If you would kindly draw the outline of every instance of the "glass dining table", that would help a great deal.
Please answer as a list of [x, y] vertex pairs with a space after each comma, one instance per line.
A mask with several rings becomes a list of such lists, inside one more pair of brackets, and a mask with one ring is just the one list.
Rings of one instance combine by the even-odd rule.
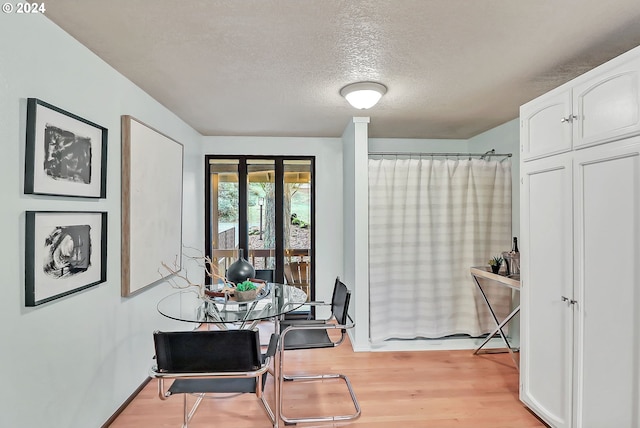
[[256, 298], [250, 301], [238, 302], [228, 297], [211, 297], [201, 298], [195, 290], [191, 289], [177, 291], [165, 297], [158, 302], [157, 307], [158, 312], [166, 317], [181, 321], [203, 324], [213, 324], [222, 329], [227, 329], [226, 324], [239, 324], [239, 328], [254, 328], [261, 320], [272, 319], [277, 320], [286, 313], [296, 310], [307, 302], [307, 294], [299, 288], [287, 284], [267, 283], [260, 290]]
[[[179, 290], [165, 297], [158, 302], [157, 309], [163, 316], [176, 320], [193, 323], [214, 325], [221, 329], [226, 330], [231, 328], [254, 329], [260, 321], [269, 319], [275, 322], [275, 332], [279, 331], [279, 320], [287, 313], [295, 310], [307, 303], [307, 295], [303, 290], [291, 285], [275, 283], [267, 283], [259, 291], [257, 296], [254, 300], [243, 302], [238, 302], [226, 297], [199, 297], [197, 291], [192, 289]], [[276, 406], [274, 427], [279, 427], [280, 413], [279, 399], [280, 393], [278, 380], [274, 384], [274, 390]], [[279, 364], [280, 354], [276, 351], [273, 373], [275, 379], [279, 379], [280, 375]]]

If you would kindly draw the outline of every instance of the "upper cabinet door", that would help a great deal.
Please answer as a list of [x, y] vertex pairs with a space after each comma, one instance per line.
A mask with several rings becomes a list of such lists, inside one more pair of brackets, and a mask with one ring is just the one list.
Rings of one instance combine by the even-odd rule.
[[605, 71], [574, 87], [573, 92], [573, 106], [575, 119], [573, 123], [574, 132], [573, 141], [574, 148], [585, 147], [626, 137], [640, 133], [640, 57], [626, 62], [612, 69]]
[[572, 131], [571, 122], [573, 118], [571, 108], [571, 92], [567, 90], [562, 92], [554, 92], [540, 97], [522, 106], [520, 110], [522, 157], [525, 161], [572, 150]]

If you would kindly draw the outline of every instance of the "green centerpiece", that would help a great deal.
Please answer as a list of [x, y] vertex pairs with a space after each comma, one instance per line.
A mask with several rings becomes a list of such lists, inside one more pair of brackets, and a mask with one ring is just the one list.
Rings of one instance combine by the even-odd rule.
[[257, 296], [258, 289], [256, 285], [252, 282], [247, 280], [240, 283], [236, 285], [235, 293], [236, 300], [239, 302], [255, 300]]

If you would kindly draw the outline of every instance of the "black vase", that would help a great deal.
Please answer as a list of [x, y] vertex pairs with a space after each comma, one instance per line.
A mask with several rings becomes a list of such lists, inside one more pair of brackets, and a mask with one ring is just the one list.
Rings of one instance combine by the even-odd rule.
[[238, 284], [250, 278], [255, 278], [255, 270], [253, 266], [244, 258], [243, 249], [239, 249], [239, 258], [233, 263], [228, 267], [226, 274], [227, 279], [233, 283]]

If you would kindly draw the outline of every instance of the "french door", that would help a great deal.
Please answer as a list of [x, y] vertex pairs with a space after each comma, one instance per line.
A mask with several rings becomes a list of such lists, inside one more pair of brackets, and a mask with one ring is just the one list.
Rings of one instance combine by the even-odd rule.
[[243, 250], [245, 258], [258, 270], [266, 270], [269, 275], [273, 275], [273, 281], [298, 286], [306, 292], [309, 300], [315, 298], [314, 285], [314, 157], [263, 156], [225, 156], [207, 155], [205, 159], [206, 180], [205, 185], [206, 252], [220, 273], [224, 273], [229, 265], [238, 258], [239, 249]]

